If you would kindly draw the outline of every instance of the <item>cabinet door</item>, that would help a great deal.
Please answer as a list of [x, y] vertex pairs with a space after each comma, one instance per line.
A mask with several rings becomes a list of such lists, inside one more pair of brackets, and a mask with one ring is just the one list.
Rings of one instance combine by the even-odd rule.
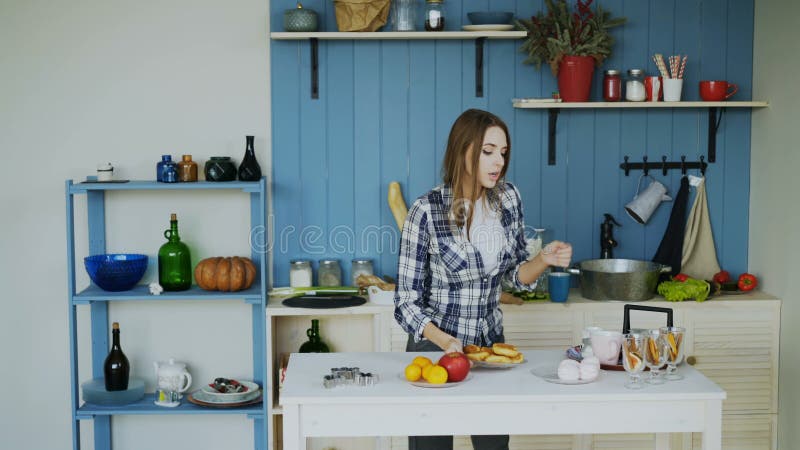
[[[756, 414], [754, 415], [724, 415], [722, 423], [722, 448], [726, 450], [775, 450], [777, 446], [777, 415], [771, 414]], [[691, 447], [685, 445], [684, 449], [702, 450], [702, 433], [692, 433]]]
[[687, 311], [687, 341], [685, 351], [686, 361], [722, 387], [727, 393], [727, 399], [723, 403], [723, 413], [750, 414], [777, 414], [777, 386], [779, 319], [778, 303], [770, 304], [765, 303], [762, 307], [717, 306]]
[[576, 319], [576, 315], [568, 310], [561, 312], [535, 310], [525, 308], [525, 305], [519, 306], [506, 305], [502, 308], [505, 312], [503, 318], [505, 341], [516, 346], [522, 351], [536, 349], [559, 350], [564, 350], [573, 345], [580, 343], [580, 321]]

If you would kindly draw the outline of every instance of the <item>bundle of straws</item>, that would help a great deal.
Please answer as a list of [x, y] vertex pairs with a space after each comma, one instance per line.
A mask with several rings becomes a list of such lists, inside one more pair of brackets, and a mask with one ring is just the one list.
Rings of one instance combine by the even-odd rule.
[[653, 59], [660, 73], [663, 78], [682, 79], [684, 75], [688, 55], [684, 55], [682, 58], [678, 55], [669, 56], [669, 72], [667, 69], [663, 55], [658, 53], [653, 56]]

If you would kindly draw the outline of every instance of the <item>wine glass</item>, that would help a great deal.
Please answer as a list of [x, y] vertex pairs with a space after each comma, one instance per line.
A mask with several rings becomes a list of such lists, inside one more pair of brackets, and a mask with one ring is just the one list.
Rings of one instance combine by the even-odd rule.
[[676, 372], [677, 366], [683, 359], [683, 349], [682, 345], [686, 330], [682, 327], [663, 327], [658, 330], [664, 337], [665, 342], [667, 345], [667, 362], [668, 366], [665, 378], [668, 380], [682, 380], [684, 377]]
[[633, 389], [639, 389], [645, 386], [641, 381], [641, 372], [644, 370], [645, 364], [643, 359], [645, 340], [644, 334], [630, 333], [624, 335], [622, 340], [623, 360], [623, 366], [625, 370], [629, 375], [629, 380], [625, 385], [626, 388]]
[[660, 369], [666, 362], [669, 351], [669, 347], [663, 334], [658, 329], [648, 330], [645, 336], [645, 343], [644, 358], [646, 366], [650, 369], [650, 375], [646, 382], [655, 385], [664, 383], [665, 381], [661, 376]]

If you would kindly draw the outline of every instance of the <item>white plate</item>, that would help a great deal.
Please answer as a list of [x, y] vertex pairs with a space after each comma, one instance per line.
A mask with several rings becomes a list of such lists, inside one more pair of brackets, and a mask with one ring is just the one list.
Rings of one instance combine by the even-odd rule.
[[474, 367], [479, 368], [502, 369], [510, 369], [514, 367], [518, 366], [527, 362], [524, 358], [522, 362], [516, 363], [503, 363], [482, 361], [472, 360]]
[[262, 394], [259, 388], [256, 390], [250, 391], [243, 393], [238, 393], [244, 395], [235, 399], [220, 398], [216, 396], [209, 394], [209, 392], [203, 390], [199, 390], [192, 393], [192, 397], [201, 402], [223, 405], [230, 404], [236, 404], [249, 401], [259, 397]]
[[220, 393], [213, 388], [206, 384], [201, 386], [201, 391], [204, 395], [201, 398], [196, 395], [195, 396], [198, 400], [217, 403], [232, 403], [244, 401], [249, 398], [253, 398], [253, 392], [257, 393], [260, 389], [259, 385], [250, 381], [236, 380], [240, 383], [248, 388], [248, 390], [244, 392], [232, 393]]
[[486, 24], [482, 25], [463, 25], [462, 29], [466, 31], [508, 31], [513, 30], [514, 26], [513, 24]]
[[538, 366], [530, 370], [532, 374], [548, 382], [557, 384], [572, 385], [588, 384], [598, 380], [602, 375], [602, 370], [598, 371], [598, 376], [592, 379], [588, 380], [581, 379], [577, 380], [563, 380], [558, 377], [557, 372], [557, 366], [547, 365], [544, 365]]
[[470, 372], [465, 379], [459, 382], [449, 382], [441, 384], [432, 384], [422, 379], [418, 381], [412, 382], [406, 380], [404, 373], [399, 375], [402, 380], [414, 386], [426, 388], [448, 388], [457, 386], [465, 382], [470, 380], [472, 378], [472, 374]]

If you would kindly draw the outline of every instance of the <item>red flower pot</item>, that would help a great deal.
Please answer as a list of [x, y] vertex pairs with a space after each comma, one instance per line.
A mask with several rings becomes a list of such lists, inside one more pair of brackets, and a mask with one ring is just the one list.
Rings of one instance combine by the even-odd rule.
[[594, 68], [594, 58], [590, 56], [565, 56], [559, 64], [558, 81], [559, 94], [563, 102], [585, 102], [589, 100], [590, 91]]

